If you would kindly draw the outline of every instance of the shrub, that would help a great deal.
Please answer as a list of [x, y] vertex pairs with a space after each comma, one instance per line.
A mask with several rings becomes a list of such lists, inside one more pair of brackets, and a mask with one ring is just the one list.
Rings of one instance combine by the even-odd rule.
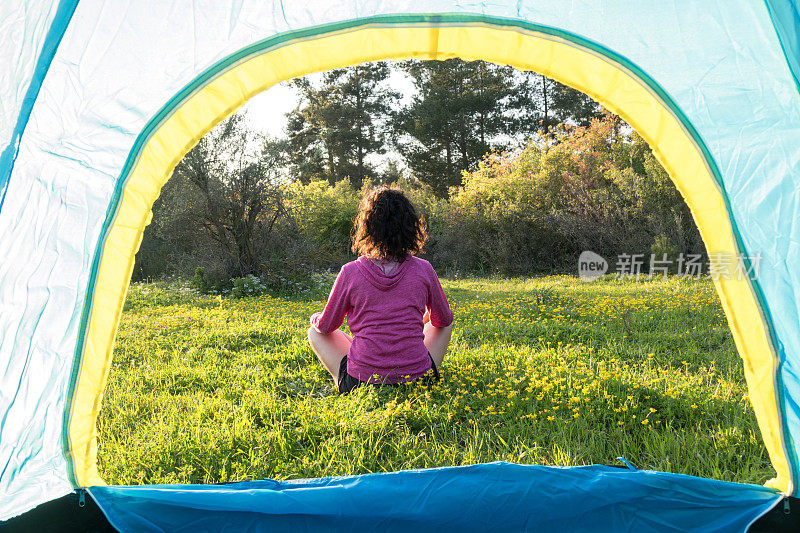
[[247, 276], [232, 279], [233, 287], [231, 291], [231, 295], [236, 298], [241, 298], [247, 296], [252, 296], [261, 294], [266, 291], [266, 286], [262, 283], [261, 279], [252, 274]]
[[336, 263], [349, 256], [350, 240], [350, 233], [361, 196], [350, 184], [350, 179], [343, 179], [330, 186], [327, 181], [313, 181], [306, 185], [299, 182], [292, 183], [287, 186], [288, 194], [287, 206], [290, 211], [293, 222], [298, 231], [298, 236], [315, 244], [321, 252], [319, 256], [325, 256]]
[[202, 294], [207, 294], [211, 288], [206, 280], [205, 275], [205, 269], [202, 267], [197, 267], [195, 270], [194, 276], [191, 282], [190, 286], [195, 289]]
[[[447, 199], [436, 196], [432, 187], [405, 173], [392, 184], [403, 189], [427, 221], [429, 239], [421, 255], [446, 275], [457, 273], [521, 275], [543, 272], [573, 272], [575, 260], [582, 250], [591, 250], [609, 259], [619, 254], [668, 254], [669, 260], [681, 253], [705, 253], [689, 209], [646, 143], [616, 118], [608, 116], [581, 127], [560, 124], [548, 134], [535, 137], [515, 153], [488, 153], [473, 172], [463, 172], [461, 186], [451, 188]], [[368, 179], [358, 191], [347, 178], [330, 185], [327, 181], [275, 183], [275, 208], [249, 235], [247, 254], [231, 252], [214, 240], [213, 233], [198, 231], [197, 193], [180, 174], [171, 180], [154, 209], [153, 222], [146, 232], [136, 266], [136, 279], [167, 275], [194, 276], [192, 285], [200, 292], [233, 290], [237, 296], [265, 290], [283, 293], [314, 290], [313, 272], [334, 270], [354, 257], [350, 250], [350, 234], [362, 194], [373, 185]]]

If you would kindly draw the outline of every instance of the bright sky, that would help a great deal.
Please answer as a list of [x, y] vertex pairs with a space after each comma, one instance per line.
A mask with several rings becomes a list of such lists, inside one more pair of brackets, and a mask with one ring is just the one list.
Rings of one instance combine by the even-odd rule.
[[[276, 137], [283, 136], [286, 123], [286, 114], [296, 108], [298, 97], [297, 92], [285, 81], [274, 86], [268, 90], [255, 96], [241, 108], [247, 111], [247, 118], [249, 126], [254, 130]], [[388, 80], [389, 85], [401, 94], [401, 102], [405, 102], [413, 92], [413, 85], [409, 77], [394, 68]], [[317, 82], [321, 77], [321, 73], [311, 74], [312, 81]]]
[[250, 128], [274, 137], [283, 136], [286, 123], [286, 114], [295, 108], [297, 104], [297, 93], [288, 83], [282, 82], [263, 92], [253, 97], [243, 106], [242, 110], [247, 112], [247, 120]]

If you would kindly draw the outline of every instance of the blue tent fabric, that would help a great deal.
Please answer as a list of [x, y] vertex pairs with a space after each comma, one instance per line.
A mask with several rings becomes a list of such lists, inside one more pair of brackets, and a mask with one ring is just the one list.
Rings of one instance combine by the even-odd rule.
[[159, 531], [372, 531], [496, 531], [687, 532], [742, 532], [782, 499], [780, 493], [758, 485], [740, 484], [675, 474], [601, 466], [551, 467], [498, 462], [485, 464], [351, 476], [285, 481], [266, 480], [217, 485], [98, 486], [88, 489], [112, 525], [122, 531], [152, 532]]

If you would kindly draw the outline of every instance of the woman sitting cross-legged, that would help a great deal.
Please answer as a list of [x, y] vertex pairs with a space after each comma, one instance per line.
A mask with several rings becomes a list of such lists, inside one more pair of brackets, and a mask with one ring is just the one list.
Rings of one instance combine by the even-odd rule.
[[[427, 237], [424, 221], [401, 190], [381, 186], [367, 194], [361, 203], [354, 227], [353, 251], [362, 256], [342, 267], [336, 279], [323, 312], [312, 315], [308, 336], [311, 347], [333, 378], [341, 394], [363, 384], [401, 383], [423, 377], [439, 380], [439, 373], [451, 336], [453, 315], [436, 273], [428, 262], [413, 255], [421, 251]], [[339, 330], [346, 315], [353, 337]]]

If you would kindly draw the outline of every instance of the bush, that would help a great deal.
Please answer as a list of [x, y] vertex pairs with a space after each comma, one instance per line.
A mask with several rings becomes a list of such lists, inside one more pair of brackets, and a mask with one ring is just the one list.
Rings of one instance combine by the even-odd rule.
[[194, 276], [191, 283], [191, 287], [195, 289], [202, 294], [207, 294], [211, 288], [206, 280], [205, 275], [205, 269], [201, 267], [197, 267], [195, 271]]
[[329, 263], [338, 263], [350, 256], [350, 233], [362, 195], [350, 186], [350, 179], [343, 179], [331, 186], [325, 181], [313, 181], [306, 185], [299, 182], [290, 183], [287, 187], [288, 194], [287, 207], [291, 214], [292, 222], [298, 231], [296, 236], [314, 244], [318, 252], [316, 259], [320, 264]]
[[[536, 137], [516, 153], [488, 153], [473, 172], [463, 172], [461, 187], [451, 188], [449, 198], [436, 197], [432, 188], [406, 173], [392, 184], [404, 190], [426, 220], [429, 239], [421, 255], [446, 275], [460, 273], [519, 275], [546, 272], [573, 272], [575, 260], [582, 250], [591, 250], [609, 259], [619, 254], [668, 254], [669, 260], [681, 253], [704, 253], [704, 247], [686, 204], [645, 142], [614, 117], [605, 117], [585, 127], [557, 126], [551, 134]], [[222, 248], [207, 228], [198, 227], [197, 199], [191, 183], [177, 175], [168, 185], [154, 208], [154, 219], [145, 236], [135, 269], [137, 279], [171, 275], [193, 277], [192, 286], [201, 292], [232, 290], [237, 297], [267, 291], [285, 294], [318, 290], [314, 272], [333, 271], [354, 257], [350, 250], [350, 235], [361, 197], [373, 185], [366, 179], [361, 190], [354, 189], [348, 178], [331, 185], [326, 181], [279, 183], [273, 193], [277, 208], [255, 228], [244, 269], [240, 254]]]
[[605, 257], [613, 257], [619, 254], [649, 254], [656, 239], [668, 254], [702, 253], [702, 244], [688, 208], [666, 173], [642, 139], [634, 133], [622, 133], [623, 125], [616, 117], [593, 120], [588, 127], [559, 126], [549, 135], [534, 139], [518, 153], [488, 154], [475, 171], [463, 173], [463, 186], [452, 196], [450, 221], [444, 234], [439, 236], [442, 250], [438, 254], [444, 263], [469, 271], [502, 273], [512, 275], [536, 272], [573, 271], [575, 258], [584, 250], [591, 250]]
[[257, 276], [251, 274], [247, 276], [232, 279], [233, 287], [231, 291], [231, 295], [236, 298], [242, 298], [246, 296], [252, 296], [261, 294], [266, 291], [266, 287]]

